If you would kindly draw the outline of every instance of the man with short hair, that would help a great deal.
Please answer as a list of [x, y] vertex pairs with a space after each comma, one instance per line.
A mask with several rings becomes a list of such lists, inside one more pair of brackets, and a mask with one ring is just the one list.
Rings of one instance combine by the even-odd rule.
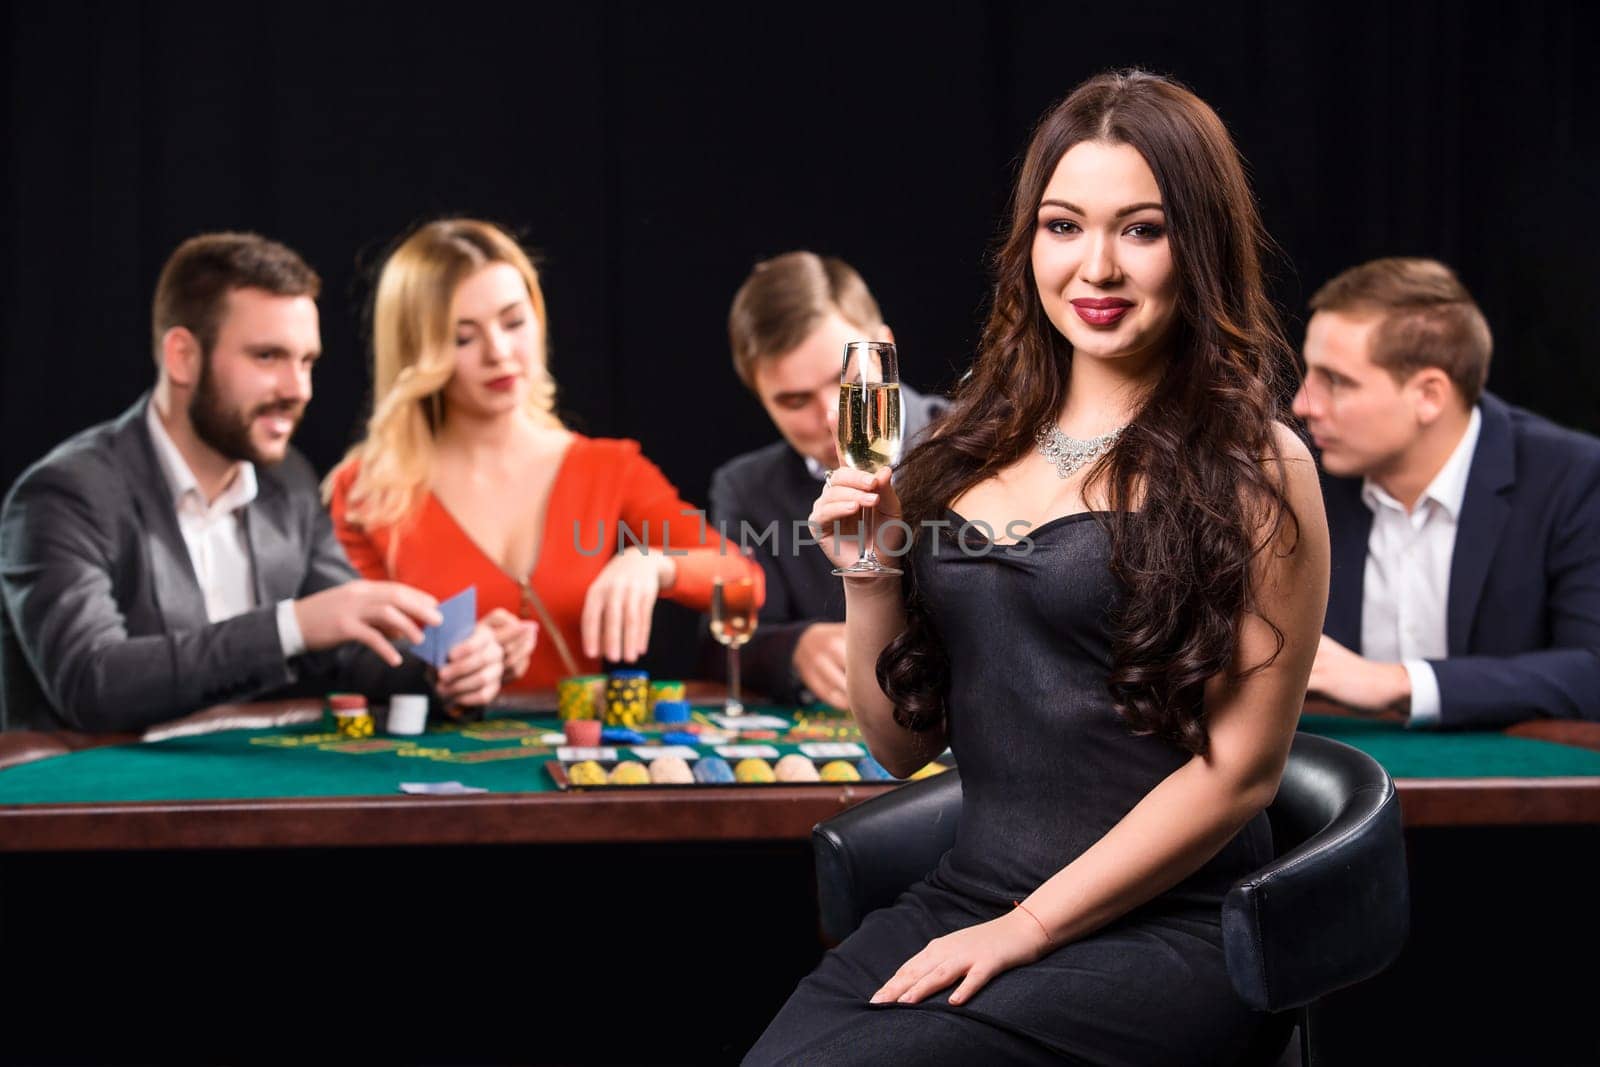
[[[401, 584], [358, 581], [331, 531], [310, 466], [288, 443], [311, 397], [311, 371], [320, 353], [316, 274], [287, 247], [252, 234], [216, 233], [187, 240], [171, 255], [158, 280], [152, 314], [156, 386], [119, 418], [77, 434], [27, 470], [8, 494], [0, 515], [0, 690], [4, 724], [11, 728], [134, 731], [214, 704], [252, 699], [315, 683], [370, 692], [426, 691], [421, 663], [404, 661], [389, 639], [421, 640], [421, 627], [441, 621], [433, 597]], [[437, 676], [439, 696], [460, 703], [484, 703], [497, 693], [502, 665], [498, 642], [480, 625]]]
[[1600, 442], [1518, 409], [1483, 391], [1492, 345], [1489, 327], [1469, 293], [1447, 266], [1428, 259], [1392, 258], [1369, 262], [1339, 275], [1314, 295], [1305, 346], [1307, 377], [1293, 404], [1320, 449], [1332, 551], [1332, 584], [1323, 637], [1310, 679], [1310, 692], [1360, 712], [1401, 712], [1412, 725], [1495, 728], [1538, 717], [1600, 719]]
[[[806, 519], [828, 471], [839, 463], [836, 447], [839, 387], [844, 345], [851, 340], [892, 341], [893, 337], [862, 277], [843, 260], [798, 250], [758, 263], [734, 297], [728, 318], [734, 371], [762, 404], [784, 440], [730, 460], [712, 475], [709, 516], [738, 544], [744, 527], [755, 540], [776, 523], [777, 534], [754, 548], [766, 576], [766, 597], [756, 634], [742, 651], [741, 669], [751, 686], [778, 701], [846, 706], [843, 586], [822, 552], [795, 543], [794, 523]], [[902, 382], [900, 390], [906, 448], [943, 408], [942, 401], [921, 396]]]

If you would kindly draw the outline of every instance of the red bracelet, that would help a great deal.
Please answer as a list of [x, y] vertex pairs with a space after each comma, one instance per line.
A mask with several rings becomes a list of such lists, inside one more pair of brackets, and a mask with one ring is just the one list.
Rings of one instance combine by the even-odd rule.
[[1047, 945], [1053, 945], [1053, 939], [1044, 925], [1030, 909], [1019, 901], [1013, 901], [1014, 907], [1024, 911], [1039, 927], [1045, 938]]

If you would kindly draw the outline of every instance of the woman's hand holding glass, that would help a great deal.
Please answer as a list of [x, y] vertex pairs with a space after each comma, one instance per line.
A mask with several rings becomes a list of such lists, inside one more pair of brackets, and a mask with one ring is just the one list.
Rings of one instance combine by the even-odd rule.
[[615, 555], [588, 589], [581, 615], [580, 628], [585, 656], [616, 662], [634, 662], [645, 652], [649, 642], [653, 608], [661, 589], [670, 587], [676, 579], [676, 565], [663, 549], [633, 546]]
[[[897, 349], [891, 341], [849, 341], [845, 346], [841, 375], [836, 441], [838, 455], [851, 470], [873, 474], [888, 470], [899, 461], [902, 444], [902, 422]], [[847, 567], [835, 568], [834, 575], [877, 577], [896, 577], [901, 571], [877, 559], [873, 507], [866, 504], [862, 516], [861, 557]], [[874, 484], [887, 485], [887, 476]]]
[[871, 524], [871, 536], [877, 553], [892, 559], [902, 553], [907, 540], [906, 529], [901, 519], [901, 504], [891, 481], [891, 468], [884, 467], [871, 474], [842, 466], [831, 473], [808, 518], [811, 533], [835, 567], [845, 571], [864, 555], [861, 543], [865, 512], [874, 511], [877, 521]]

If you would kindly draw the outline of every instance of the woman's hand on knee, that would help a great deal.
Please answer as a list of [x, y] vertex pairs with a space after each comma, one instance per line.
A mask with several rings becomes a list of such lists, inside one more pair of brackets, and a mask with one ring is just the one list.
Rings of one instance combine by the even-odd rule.
[[871, 998], [871, 1003], [917, 1003], [959, 981], [948, 1001], [962, 1005], [997, 975], [1042, 958], [1053, 946], [1041, 928], [1019, 909], [999, 918], [931, 941], [924, 949], [905, 963]]

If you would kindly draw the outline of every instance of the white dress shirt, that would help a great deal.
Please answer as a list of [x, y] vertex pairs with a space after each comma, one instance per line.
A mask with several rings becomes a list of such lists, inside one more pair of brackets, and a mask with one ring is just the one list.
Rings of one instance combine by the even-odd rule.
[[1440, 720], [1440, 697], [1437, 679], [1427, 660], [1448, 657], [1447, 614], [1450, 573], [1457, 527], [1481, 424], [1481, 414], [1475, 406], [1460, 442], [1410, 512], [1369, 478], [1363, 481], [1362, 501], [1374, 513], [1364, 570], [1361, 629], [1363, 657], [1374, 661], [1403, 663], [1411, 682], [1410, 725], [1434, 725]]
[[[253, 464], [240, 461], [232, 479], [216, 500], [207, 502], [189, 465], [165, 429], [153, 401], [147, 407], [147, 422], [157, 460], [174, 502], [178, 524], [203, 595], [208, 621], [217, 622], [245, 613], [256, 606], [252, 560], [241, 515], [244, 508], [256, 498], [259, 486]], [[276, 623], [283, 653], [286, 658], [305, 652], [305, 646], [291, 598], [277, 604]]]

